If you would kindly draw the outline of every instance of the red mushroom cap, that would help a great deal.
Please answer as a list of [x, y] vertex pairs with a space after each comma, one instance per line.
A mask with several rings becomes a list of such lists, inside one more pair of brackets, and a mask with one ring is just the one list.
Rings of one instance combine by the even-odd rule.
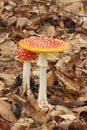
[[17, 57], [18, 58], [22, 60], [35, 60], [37, 58], [37, 54], [33, 52], [26, 50], [22, 48], [19, 48], [16, 53]]
[[27, 38], [19, 41], [18, 43], [20, 47], [24, 48], [24, 49], [36, 52], [60, 52], [69, 48], [70, 48], [70, 44], [66, 42], [62, 41], [64, 40], [54, 39], [49, 38], [35, 37], [30, 37], [32, 38]]

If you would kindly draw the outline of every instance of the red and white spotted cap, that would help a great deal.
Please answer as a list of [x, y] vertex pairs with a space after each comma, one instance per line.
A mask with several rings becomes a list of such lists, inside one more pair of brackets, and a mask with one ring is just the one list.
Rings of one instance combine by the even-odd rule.
[[19, 48], [16, 52], [17, 58], [19, 58], [21, 60], [35, 60], [37, 58], [37, 54], [33, 52], [26, 50], [22, 48]]
[[45, 52], [43, 53], [48, 52], [60, 52], [70, 48], [70, 44], [66, 42], [65, 42], [62, 40], [49, 38], [35, 37], [30, 37], [32, 38], [27, 38], [19, 41], [18, 44], [19, 46], [27, 50], [35, 52]]

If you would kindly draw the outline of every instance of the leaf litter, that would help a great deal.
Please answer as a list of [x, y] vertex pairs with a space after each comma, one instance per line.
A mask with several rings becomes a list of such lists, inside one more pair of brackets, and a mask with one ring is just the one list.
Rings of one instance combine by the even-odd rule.
[[[45, 1], [41, 0], [7, 0], [5, 1], [1, 0], [0, 3], [0, 129], [3, 130], [47, 130], [69, 130], [76, 129], [81, 130], [86, 130], [87, 126], [86, 124], [87, 122], [87, 21], [87, 12], [86, 5], [83, 3], [87, 2], [86, 0], [79, 1], [75, 0], [66, 1], [62, 0], [49, 0]], [[22, 75], [22, 65], [16, 58], [15, 53], [18, 47], [17, 43], [21, 38], [32, 37], [30, 36], [50, 37], [62, 39], [71, 43], [71, 48], [61, 53], [48, 54], [47, 59], [48, 57], [48, 62], [49, 66], [47, 68], [47, 91], [48, 101], [53, 107], [51, 110], [47, 109], [42, 111], [38, 107], [37, 102], [39, 83], [39, 79], [38, 68], [35, 62], [31, 62], [32, 67], [31, 82], [30, 86], [33, 94], [29, 96], [25, 95], [24, 97], [21, 97]]]

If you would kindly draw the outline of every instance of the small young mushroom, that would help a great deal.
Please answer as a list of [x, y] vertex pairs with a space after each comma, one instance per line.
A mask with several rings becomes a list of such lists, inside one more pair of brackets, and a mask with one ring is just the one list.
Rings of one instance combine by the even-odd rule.
[[19, 48], [16, 53], [17, 57], [18, 58], [23, 61], [24, 61], [23, 64], [23, 79], [22, 84], [23, 88], [22, 97], [25, 92], [27, 88], [27, 93], [29, 96], [31, 92], [30, 87], [30, 69], [31, 67], [30, 60], [36, 60], [37, 56], [37, 54], [33, 52], [26, 50], [22, 48]]
[[46, 67], [48, 66], [47, 61], [47, 53], [52, 52], [60, 52], [65, 50], [69, 48], [70, 48], [70, 44], [61, 40], [48, 38], [33, 37], [31, 38], [27, 38], [23, 40], [19, 41], [19, 43], [18, 43], [20, 47], [24, 48], [24, 49], [39, 53], [40, 53], [39, 56], [37, 64], [40, 68], [40, 85], [39, 89], [38, 102], [39, 107], [44, 108], [42, 107], [47, 106], [49, 105], [47, 100], [46, 85]]

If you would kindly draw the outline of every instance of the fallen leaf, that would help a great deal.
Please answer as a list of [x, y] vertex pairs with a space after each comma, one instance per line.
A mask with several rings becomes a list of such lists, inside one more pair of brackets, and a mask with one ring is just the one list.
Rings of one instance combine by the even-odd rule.
[[48, 87], [52, 87], [54, 83], [54, 77], [52, 72], [51, 71], [47, 73], [47, 85]]
[[61, 20], [59, 23], [59, 26], [63, 29], [65, 25], [64, 24]]
[[0, 82], [0, 91], [2, 91], [4, 89], [5, 85], [1, 80]]
[[29, 4], [29, 0], [23, 0], [23, 5], [27, 6]]
[[26, 26], [28, 22], [28, 18], [24, 17], [19, 17], [17, 20], [16, 28], [20, 27], [21, 28], [24, 26]]
[[11, 127], [11, 130], [25, 130], [29, 129], [30, 124], [32, 124], [34, 122], [32, 118], [20, 118], [17, 123], [13, 123], [15, 124]]
[[12, 1], [10, 0], [8, 1], [10, 6], [15, 7], [16, 5], [15, 1]]
[[15, 9], [15, 13], [17, 13], [25, 17], [29, 15], [29, 12], [27, 8], [25, 7], [26, 8], [22, 7], [24, 8], [19, 7]]
[[[80, 101], [87, 101], [87, 92], [86, 94], [82, 94], [79, 98]], [[86, 89], [85, 91], [87, 91]]]
[[71, 58], [71, 59], [66, 65], [66, 69], [72, 68], [72, 67], [75, 63], [76, 66], [82, 63], [82, 61], [80, 57], [80, 53], [78, 53], [74, 54]]
[[17, 120], [14, 114], [12, 113], [11, 106], [8, 102], [4, 101], [1, 99], [0, 102], [0, 113], [2, 117], [6, 120], [10, 122], [14, 122], [17, 121]]
[[[63, 4], [66, 10], [70, 12], [72, 12], [72, 14], [79, 14], [79, 15], [83, 13], [84, 13], [83, 9], [83, 5], [80, 1], [78, 5], [78, 1], [76, 0], [74, 0], [74, 3], [73, 0], [65, 0], [67, 1], [61, 0], [61, 4]], [[69, 14], [68, 13], [68, 15], [69, 15]]]
[[46, 15], [41, 16], [37, 17], [32, 20], [32, 24], [31, 27], [33, 25], [37, 25], [38, 24], [42, 21], [47, 19], [49, 17]]
[[83, 106], [81, 107], [71, 109], [73, 110], [71, 111], [76, 112], [80, 114], [82, 111], [87, 111], [87, 106]]
[[1, 0], [0, 1], [0, 8], [3, 8], [4, 6], [5, 1]]
[[9, 25], [7, 26], [10, 26], [16, 22], [17, 21], [17, 17], [15, 16], [11, 16], [13, 17], [8, 18], [7, 24]]
[[39, 126], [43, 124], [47, 124], [46, 123], [48, 119], [49, 118], [45, 115], [47, 115], [46, 112], [42, 111], [38, 111], [36, 112], [31, 114], [31, 117], [35, 120], [35, 124], [38, 124]]
[[[85, 130], [87, 129], [86, 124], [78, 122], [73, 122], [69, 127], [70, 130], [75, 130], [73, 129], [78, 130]], [[86, 129], [85, 128], [86, 126]]]
[[66, 115], [61, 115], [59, 116], [66, 120], [72, 121], [77, 118], [76, 117], [74, 114], [64, 114]]
[[53, 117], [58, 116], [70, 121], [74, 121], [72, 120], [76, 119], [76, 117], [74, 113], [68, 108], [61, 105], [56, 105], [55, 110], [53, 109], [49, 114], [50, 117]]
[[56, 62], [59, 58], [58, 59], [58, 54], [56, 53], [48, 53], [47, 56], [48, 61], [51, 62]]
[[13, 8], [9, 5], [8, 5], [4, 7], [6, 10], [7, 11], [11, 11], [12, 9]]
[[61, 129], [66, 130], [67, 130], [72, 123], [74, 121], [65, 120], [61, 122], [60, 121], [59, 125]]
[[[81, 44], [85, 44], [86, 43], [87, 45], [87, 40], [83, 39], [79, 33], [77, 36], [76, 34], [76, 37], [79, 41]], [[87, 21], [86, 22], [87, 24]], [[86, 26], [87, 28], [87, 25]]]
[[61, 117], [63, 120], [59, 122], [59, 124], [60, 128], [64, 128], [66, 130], [69, 126], [76, 118], [75, 114], [72, 112], [73, 111], [68, 108], [61, 105], [57, 105], [55, 108], [56, 109], [50, 110], [52, 111], [48, 114], [49, 116], [49, 118], [55, 119], [55, 117]]
[[7, 121], [0, 119], [0, 130], [10, 130], [10, 125]]
[[80, 89], [80, 84], [79, 86], [77, 82], [72, 80], [68, 77], [67, 78], [64, 74], [63, 76], [59, 71], [54, 74], [57, 76], [58, 80], [59, 82], [59, 80], [63, 82], [66, 86], [66, 87], [68, 90], [72, 90], [79, 91]]
[[56, 35], [56, 31], [54, 26], [49, 26], [47, 30], [47, 36], [50, 37], [54, 37]]
[[22, 123], [15, 123], [11, 128], [11, 130], [24, 130], [25, 128]]
[[15, 76], [12, 74], [0, 73], [0, 78], [4, 80], [2, 81], [5, 81], [5, 83], [8, 87], [9, 86], [14, 83]]
[[66, 106], [71, 108], [78, 107], [86, 104], [82, 101], [80, 100], [72, 100], [74, 101], [64, 103], [65, 105]]
[[0, 48], [1, 54], [6, 55], [10, 55], [14, 54], [17, 49], [17, 45], [11, 40], [6, 40], [8, 41], [4, 41], [4, 43], [0, 44]]

